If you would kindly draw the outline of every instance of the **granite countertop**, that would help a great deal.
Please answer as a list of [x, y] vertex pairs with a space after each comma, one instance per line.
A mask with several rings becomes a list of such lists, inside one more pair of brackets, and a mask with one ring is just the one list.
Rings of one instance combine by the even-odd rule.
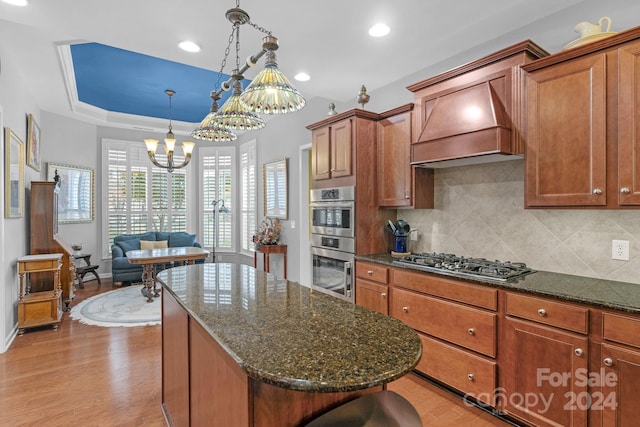
[[398, 378], [411, 371], [420, 359], [422, 347], [417, 333], [400, 321], [287, 280], [278, 280], [272, 275], [246, 265], [221, 263], [209, 263], [177, 267], [162, 271], [157, 276], [165, 291], [171, 293], [193, 318], [202, 325], [251, 378], [288, 389], [316, 392], [336, 392], [360, 390], [381, 385]]
[[[640, 314], [640, 284], [613, 281], [601, 279], [542, 271], [537, 272], [502, 282], [479, 278], [455, 278], [455, 279], [538, 295], [552, 297], [568, 301], [593, 305], [594, 306], [636, 314]], [[405, 268], [427, 274], [438, 275], [435, 273], [431, 273], [408, 266], [393, 263], [394, 259], [389, 253], [355, 256], [356, 260], [372, 262], [396, 268]], [[452, 276], [441, 276], [450, 278]]]

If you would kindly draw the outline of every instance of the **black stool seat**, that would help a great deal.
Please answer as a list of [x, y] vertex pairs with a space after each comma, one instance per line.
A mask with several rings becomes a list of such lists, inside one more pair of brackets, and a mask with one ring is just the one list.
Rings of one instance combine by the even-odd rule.
[[344, 404], [322, 415], [309, 423], [306, 427], [422, 427], [423, 425], [416, 409], [403, 397], [393, 391], [383, 391], [365, 395]]

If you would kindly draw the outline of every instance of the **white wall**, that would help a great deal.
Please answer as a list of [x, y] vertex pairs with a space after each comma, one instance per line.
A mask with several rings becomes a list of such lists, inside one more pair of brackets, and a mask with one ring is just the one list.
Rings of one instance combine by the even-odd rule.
[[[25, 203], [25, 215], [21, 218], [6, 219], [3, 214], [2, 224], [0, 228], [1, 254], [0, 275], [1, 279], [0, 304], [0, 353], [5, 351], [17, 332], [17, 305], [18, 283], [16, 262], [18, 258], [28, 253], [28, 246], [27, 221], [29, 213], [27, 203]], [[0, 60], [2, 64], [0, 73], [0, 104], [3, 110], [3, 125], [12, 129], [22, 141], [26, 143], [27, 123], [27, 116], [30, 112], [35, 117], [36, 122], [40, 123], [40, 112], [33, 95], [29, 92], [28, 83], [23, 80], [19, 71], [13, 67], [13, 62], [0, 45]], [[25, 187], [29, 188], [30, 181], [38, 178], [39, 173], [29, 167], [25, 166]], [[2, 179], [2, 209], [4, 213], [4, 179]], [[2, 150], [3, 167], [1, 169], [4, 175], [4, 144]]]

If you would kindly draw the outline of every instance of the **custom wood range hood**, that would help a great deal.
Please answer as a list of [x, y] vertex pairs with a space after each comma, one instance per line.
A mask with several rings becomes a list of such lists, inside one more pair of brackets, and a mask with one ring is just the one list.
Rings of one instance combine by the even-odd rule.
[[522, 77], [521, 65], [549, 54], [541, 48], [527, 40], [483, 58], [407, 87], [415, 94], [414, 125], [413, 134], [417, 138], [412, 142], [411, 155], [411, 164], [432, 168], [446, 167], [515, 159], [524, 153], [524, 144], [521, 133]]

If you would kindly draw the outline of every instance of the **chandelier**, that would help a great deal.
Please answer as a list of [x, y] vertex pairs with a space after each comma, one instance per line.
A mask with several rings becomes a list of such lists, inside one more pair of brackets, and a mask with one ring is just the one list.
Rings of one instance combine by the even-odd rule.
[[183, 162], [179, 165], [175, 165], [173, 159], [176, 139], [172, 131], [172, 105], [171, 101], [175, 91], [168, 89], [164, 91], [169, 97], [169, 124], [168, 131], [164, 140], [165, 144], [165, 151], [167, 158], [167, 164], [165, 165], [159, 163], [155, 156], [158, 144], [158, 139], [145, 139], [144, 141], [146, 145], [149, 158], [155, 166], [166, 169], [170, 172], [186, 166], [189, 162], [191, 158], [191, 154], [195, 145], [193, 142], [183, 142], [182, 147], [185, 157]]
[[[233, 131], [255, 130], [265, 127], [265, 122], [257, 113], [270, 115], [294, 112], [304, 107], [305, 99], [278, 68], [275, 53], [279, 46], [277, 37], [271, 36], [271, 32], [251, 22], [249, 14], [239, 7], [239, 0], [236, 0], [236, 7], [228, 10], [225, 17], [233, 25], [221, 66], [215, 91], [211, 92], [212, 104], [211, 111], [191, 134], [195, 138], [212, 141], [234, 141], [237, 137]], [[262, 40], [262, 49], [247, 59], [244, 65], [240, 67], [239, 53], [240, 47], [240, 26], [247, 24], [266, 35]], [[265, 67], [243, 91], [242, 84], [244, 74], [249, 68], [257, 64], [258, 60], [266, 54]], [[234, 40], [236, 64], [230, 79], [220, 85], [220, 81]], [[222, 92], [233, 89], [232, 94], [219, 110], [217, 102]]]

